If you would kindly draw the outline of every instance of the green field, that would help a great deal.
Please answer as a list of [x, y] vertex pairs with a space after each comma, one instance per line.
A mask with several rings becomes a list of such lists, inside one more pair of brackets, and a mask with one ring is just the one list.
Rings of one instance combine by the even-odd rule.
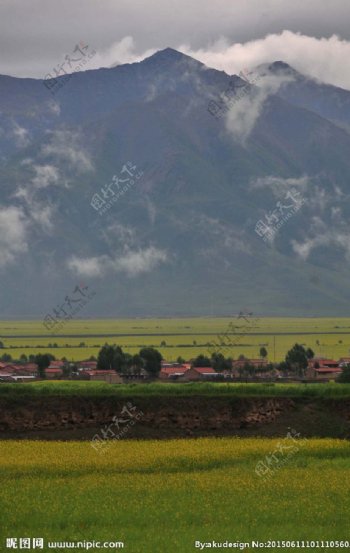
[[248, 357], [258, 357], [260, 346], [266, 346], [270, 361], [281, 361], [290, 347], [297, 342], [312, 348], [318, 356], [330, 357], [335, 359], [349, 355], [350, 343], [350, 318], [261, 318], [253, 316], [248, 323], [243, 319], [234, 316], [230, 318], [146, 319], [104, 320], [73, 320], [66, 323], [57, 334], [49, 332], [40, 321], [0, 321], [0, 338], [5, 347], [0, 352], [10, 353], [14, 359], [23, 353], [28, 354], [49, 351], [59, 358], [65, 357], [69, 360], [81, 360], [97, 354], [99, 350], [106, 342], [119, 344], [126, 352], [135, 353], [143, 346], [153, 346], [160, 350], [165, 359], [173, 361], [180, 355], [187, 360], [196, 356], [200, 353], [207, 353], [211, 343], [221, 342], [219, 336], [228, 332], [230, 322], [238, 327], [224, 340], [231, 343], [222, 353], [237, 359], [241, 353]]
[[[132, 553], [184, 553], [198, 551], [194, 546], [195, 540], [207, 541], [296, 540], [349, 540], [350, 486], [350, 442], [338, 440], [300, 440], [293, 444], [294, 454], [278, 453], [268, 479], [261, 473], [260, 464], [278, 448], [278, 444], [291, 445], [286, 439], [225, 439], [206, 438], [194, 440], [146, 441], [115, 441], [104, 455], [97, 452], [86, 442], [62, 442], [6, 441], [1, 443], [1, 475], [3, 484], [0, 491], [1, 535], [1, 551], [5, 551], [5, 537], [41, 537], [51, 541], [77, 540], [125, 541], [125, 551]], [[319, 547], [308, 551], [340, 551], [335, 548]], [[51, 551], [71, 551], [67, 548], [55, 548]], [[268, 551], [281, 551], [276, 546]]]
[[180, 383], [172, 384], [159, 382], [143, 384], [117, 384], [113, 385], [97, 381], [40, 381], [24, 384], [0, 384], [0, 398], [14, 398], [19, 402], [22, 396], [31, 397], [47, 396], [98, 397], [155, 397], [182, 396], [186, 397], [197, 396], [203, 396], [214, 397], [218, 396], [239, 397], [272, 397], [311, 398], [334, 398], [343, 399], [350, 398], [350, 384], [330, 383], [297, 384], [259, 383], [220, 383], [200, 382]]

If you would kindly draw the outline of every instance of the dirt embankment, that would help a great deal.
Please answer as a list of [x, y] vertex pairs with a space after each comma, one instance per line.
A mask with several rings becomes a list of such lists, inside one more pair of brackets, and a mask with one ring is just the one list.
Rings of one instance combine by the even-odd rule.
[[[230, 435], [241, 436], [284, 436], [290, 427], [295, 428], [305, 436], [336, 437], [350, 438], [350, 400], [328, 400], [277, 398], [180, 397], [146, 397], [112, 398], [52, 397], [24, 398], [15, 403], [9, 399], [2, 401], [0, 408], [0, 438], [88, 439], [112, 425], [115, 433], [117, 427], [122, 431], [119, 438], [165, 438], [213, 435], [218, 436]], [[134, 419], [133, 425], [126, 422]]]

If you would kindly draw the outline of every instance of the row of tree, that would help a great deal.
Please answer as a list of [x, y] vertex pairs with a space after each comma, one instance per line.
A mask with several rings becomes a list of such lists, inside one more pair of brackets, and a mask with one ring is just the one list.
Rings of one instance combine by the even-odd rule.
[[[152, 347], [142, 348], [138, 354], [132, 355], [124, 352], [120, 346], [107, 344], [101, 348], [98, 355], [97, 364], [97, 369], [102, 370], [114, 370], [121, 374], [130, 374], [139, 375], [143, 369], [152, 377], [158, 376], [161, 368], [162, 355], [159, 351]], [[277, 365], [270, 364], [257, 370], [254, 366], [250, 366], [248, 359], [242, 369], [253, 375], [255, 372], [266, 372], [274, 368], [287, 372], [303, 376], [308, 365], [308, 360], [314, 356], [314, 352], [309, 348], [305, 349], [301, 344], [295, 344], [287, 353], [284, 361]], [[209, 357], [202, 354], [198, 355], [193, 361], [193, 367], [211, 367], [217, 372], [221, 372], [232, 369], [232, 357], [225, 357], [221, 352], [215, 352]], [[265, 348], [260, 348], [260, 355], [262, 359], [266, 358], [268, 353]], [[183, 359], [179, 357], [177, 361], [181, 363]], [[239, 358], [244, 360], [244, 355]]]
[[[97, 360], [97, 370], [113, 370], [121, 374], [141, 375], [143, 369], [151, 377], [157, 377], [161, 369], [162, 354], [154, 347], [147, 347], [140, 349], [139, 353], [134, 355], [124, 352], [120, 346], [106, 344], [100, 349]], [[299, 344], [295, 344], [287, 353], [284, 361], [278, 364], [269, 364], [264, 367], [257, 368], [250, 364], [248, 359], [239, 370], [240, 374], [252, 376], [257, 372], [261, 373], [276, 369], [280, 370], [286, 374], [291, 374], [304, 377], [308, 365], [308, 361], [314, 357], [314, 353], [311, 348], [306, 348]], [[215, 352], [210, 357], [200, 354], [193, 361], [193, 367], [212, 367], [216, 372], [231, 371], [233, 358], [225, 356], [219, 352]], [[55, 358], [51, 353], [32, 355], [28, 358], [22, 355], [20, 359], [23, 363], [28, 360], [38, 365], [38, 373], [41, 378], [45, 378], [45, 370]], [[350, 367], [345, 367], [338, 381], [350, 382]], [[260, 348], [260, 358], [267, 358], [267, 352], [266, 348]], [[186, 361], [180, 357], [176, 361], [182, 363]], [[244, 355], [238, 358], [244, 360]], [[11, 359], [4, 359], [5, 362]]]
[[124, 352], [120, 346], [106, 344], [106, 345], [102, 347], [98, 355], [97, 362], [97, 370], [114, 370], [119, 373], [124, 374], [129, 374], [140, 375], [143, 368], [147, 372], [149, 376], [155, 377], [159, 374], [161, 367], [162, 356], [160, 352], [154, 348], [150, 347], [146, 347], [141, 349], [138, 354], [132, 355]]

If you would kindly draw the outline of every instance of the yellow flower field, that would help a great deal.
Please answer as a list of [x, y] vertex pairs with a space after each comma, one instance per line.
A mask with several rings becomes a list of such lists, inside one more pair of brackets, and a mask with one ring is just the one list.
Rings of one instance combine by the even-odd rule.
[[[125, 551], [132, 553], [185, 553], [198, 550], [193, 544], [198, 541], [302, 540], [349, 540], [350, 488], [350, 442], [338, 440], [306, 440], [295, 437], [289, 438], [264, 439], [214, 438], [162, 441], [113, 441], [104, 453], [96, 452], [89, 442], [1, 441], [1, 488], [0, 493], [1, 551], [5, 551], [5, 539], [11, 537], [41, 537], [47, 540], [120, 540], [125, 542]], [[261, 473], [261, 463], [269, 468]]]

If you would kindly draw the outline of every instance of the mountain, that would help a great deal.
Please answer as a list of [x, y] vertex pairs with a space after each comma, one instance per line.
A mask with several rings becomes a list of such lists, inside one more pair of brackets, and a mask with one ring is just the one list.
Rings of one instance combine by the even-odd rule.
[[258, 315], [348, 315], [350, 304], [348, 280], [350, 245], [348, 226], [350, 157], [350, 92], [309, 79], [280, 61], [258, 67], [251, 75], [243, 71], [239, 76], [217, 71], [169, 47], [138, 63], [76, 73], [49, 81], [0, 76], [0, 300], [1, 318], [63, 316], [84, 292], [71, 293], [80, 282], [96, 293], [75, 316], [95, 317], [230, 315], [247, 307]]

